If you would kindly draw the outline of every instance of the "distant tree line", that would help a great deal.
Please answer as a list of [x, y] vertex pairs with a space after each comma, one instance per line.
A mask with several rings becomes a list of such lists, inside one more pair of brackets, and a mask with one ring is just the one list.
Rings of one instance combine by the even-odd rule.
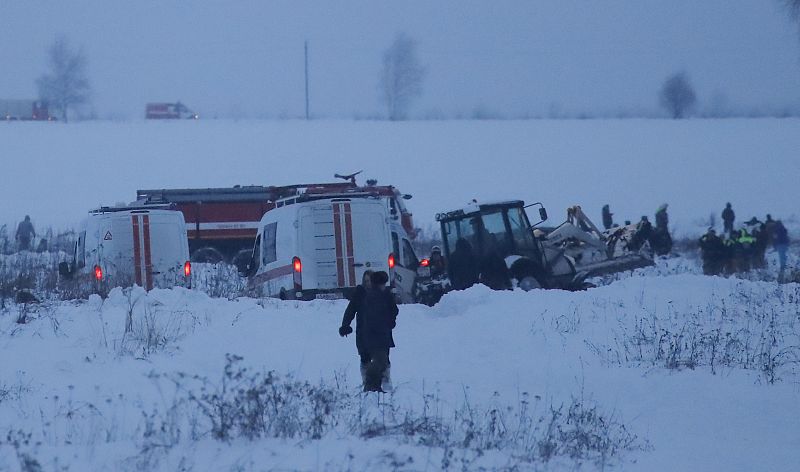
[[[406, 33], [399, 32], [382, 54], [378, 84], [379, 97], [386, 113], [380, 117], [370, 115], [367, 119], [385, 118], [394, 121], [408, 119], [412, 105], [422, 95], [427, 71], [419, 58], [417, 41]], [[72, 47], [64, 36], [55, 39], [47, 51], [47, 70], [36, 81], [40, 100], [47, 102], [50, 110], [65, 122], [88, 102], [91, 92], [87, 71], [87, 59], [82, 49]], [[658, 92], [659, 105], [673, 119], [685, 118], [693, 115], [718, 117], [733, 116], [798, 116], [800, 110], [788, 106], [782, 109], [731, 110], [712, 100], [711, 109], [698, 113], [698, 98], [687, 72], [681, 71], [667, 77]], [[574, 112], [565, 114], [557, 103], [551, 103], [547, 114], [539, 115], [527, 114], [516, 116], [504, 115], [488, 108], [483, 104], [478, 104], [469, 112], [448, 115], [436, 109], [417, 114], [418, 119], [434, 120], [443, 119], [517, 119], [562, 118], [585, 119], [600, 117], [614, 117], [621, 118], [651, 116], [647, 110], [634, 110], [600, 113]], [[777, 0], [783, 4], [790, 18], [800, 26], [800, 0]], [[287, 118], [289, 114], [284, 111], [279, 117]]]

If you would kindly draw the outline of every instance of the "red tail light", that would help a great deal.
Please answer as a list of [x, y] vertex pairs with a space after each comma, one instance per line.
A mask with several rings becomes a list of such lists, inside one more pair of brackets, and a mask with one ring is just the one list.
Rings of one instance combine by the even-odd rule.
[[94, 268], [94, 275], [96, 279], [96, 280], [100, 281], [103, 277], [103, 273], [102, 268], [98, 265], [97, 264]]
[[420, 262], [420, 266], [423, 267], [428, 267], [430, 263], [429, 260], [430, 259], [422, 259]]
[[393, 253], [389, 255], [388, 260], [388, 266], [391, 270], [392, 269], [395, 267], [395, 256]]
[[191, 275], [191, 265], [190, 261], [186, 261], [183, 268], [184, 274], [186, 277], [190, 277]]
[[302, 290], [302, 263], [299, 257], [295, 256], [292, 261], [293, 275], [293, 284], [295, 291]]

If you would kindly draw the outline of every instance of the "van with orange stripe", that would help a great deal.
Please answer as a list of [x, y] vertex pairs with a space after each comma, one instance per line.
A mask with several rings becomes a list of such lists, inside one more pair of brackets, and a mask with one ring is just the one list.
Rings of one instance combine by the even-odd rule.
[[378, 197], [346, 195], [338, 197], [306, 195], [277, 202], [277, 207], [264, 215], [260, 222], [252, 256], [247, 268], [248, 286], [255, 295], [298, 300], [347, 298], [361, 281], [365, 270], [386, 271], [400, 302], [411, 302], [417, 261], [405, 230], [398, 215], [390, 210], [384, 199]]
[[191, 269], [185, 221], [182, 213], [164, 206], [132, 206], [104, 207], [91, 211], [77, 239], [71, 261], [60, 264], [59, 271], [63, 277], [74, 280], [85, 290], [103, 295], [116, 286], [126, 287], [136, 285], [149, 290], [156, 288], [167, 288], [177, 286], [191, 288]]

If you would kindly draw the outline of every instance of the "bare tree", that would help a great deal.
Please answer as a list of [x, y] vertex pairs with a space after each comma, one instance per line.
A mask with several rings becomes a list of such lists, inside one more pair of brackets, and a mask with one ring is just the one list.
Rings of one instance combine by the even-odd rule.
[[694, 90], [690, 83], [688, 76], [684, 71], [673, 75], [667, 79], [662, 87], [660, 95], [660, 103], [670, 114], [675, 119], [680, 119], [685, 117], [694, 106], [697, 100]]
[[800, 22], [800, 0], [782, 0], [789, 12], [791, 18], [799, 22]]
[[416, 41], [404, 33], [397, 34], [390, 47], [384, 52], [380, 77], [380, 89], [382, 98], [387, 108], [389, 120], [401, 120], [405, 118], [409, 106], [413, 99], [421, 95], [422, 91], [422, 84], [425, 74], [425, 68], [421, 65], [417, 56], [417, 45]]
[[40, 99], [46, 102], [55, 111], [59, 112], [62, 120], [66, 122], [68, 117], [68, 111], [87, 102], [89, 97], [90, 87], [86, 72], [86, 66], [87, 62], [82, 50], [73, 50], [65, 37], [58, 37], [48, 49], [48, 72], [39, 77], [36, 81]]

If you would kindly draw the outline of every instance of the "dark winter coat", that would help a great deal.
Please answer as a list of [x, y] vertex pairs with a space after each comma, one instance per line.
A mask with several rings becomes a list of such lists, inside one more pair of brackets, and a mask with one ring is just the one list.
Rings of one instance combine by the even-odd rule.
[[395, 347], [392, 331], [396, 325], [396, 318], [399, 310], [396, 304], [394, 294], [387, 288], [383, 290], [372, 289], [366, 290], [357, 314], [356, 341], [358, 349], [370, 352], [374, 350]]
[[359, 352], [367, 352], [376, 349], [395, 347], [392, 335], [392, 330], [396, 323], [396, 318], [398, 311], [394, 296], [388, 288], [382, 291], [371, 289], [366, 289], [359, 284], [354, 292], [346, 309], [343, 317], [342, 326], [348, 326], [356, 319], [356, 345]]
[[722, 215], [723, 222], [727, 225], [731, 225], [732, 227], [732, 224], [735, 219], [735, 214], [731, 207], [726, 207], [723, 211], [721, 217]]
[[512, 289], [511, 284], [509, 271], [503, 258], [496, 252], [487, 256], [482, 260], [480, 277], [483, 284], [494, 290], [503, 290]]
[[668, 215], [666, 209], [662, 209], [657, 211], [655, 215], [656, 227], [661, 230], [668, 230]]
[[708, 233], [700, 238], [700, 245], [704, 258], [721, 259], [725, 256], [725, 246], [723, 240], [713, 233]]
[[444, 257], [440, 254], [435, 255], [431, 255], [429, 261], [430, 273], [432, 277], [435, 277], [444, 274], [446, 270], [446, 263]]
[[479, 269], [476, 256], [473, 254], [471, 246], [465, 239], [459, 239], [456, 244], [456, 250], [452, 253], [448, 262], [451, 282], [454, 289], [458, 290], [462, 290], [470, 287], [478, 282]]
[[24, 240], [29, 241], [35, 236], [35, 231], [33, 225], [28, 219], [19, 223], [16, 235], [20, 240]]
[[782, 246], [786, 246], [789, 244], [789, 240], [788, 231], [782, 223], [775, 224], [773, 239], [773, 243], [775, 247]]
[[366, 290], [363, 285], [357, 285], [351, 297], [343, 317], [342, 326], [347, 326], [349, 327], [355, 318], [358, 311], [363, 302], [364, 297], [366, 293]]
[[611, 213], [608, 205], [605, 205], [602, 209], [602, 219], [603, 225], [605, 229], [610, 229], [613, 225], [612, 213]]

